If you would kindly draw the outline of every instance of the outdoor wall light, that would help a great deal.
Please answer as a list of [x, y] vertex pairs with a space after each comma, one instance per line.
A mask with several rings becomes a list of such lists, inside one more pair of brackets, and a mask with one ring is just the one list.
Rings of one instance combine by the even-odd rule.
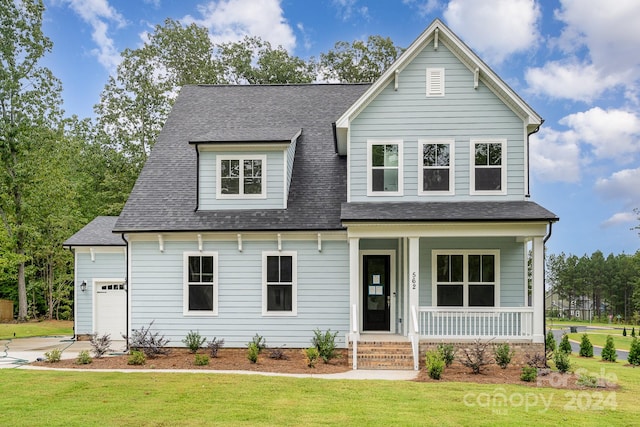
[[84, 279], [80, 285], [80, 288], [82, 292], [85, 292], [87, 287], [87, 284], [85, 280]]

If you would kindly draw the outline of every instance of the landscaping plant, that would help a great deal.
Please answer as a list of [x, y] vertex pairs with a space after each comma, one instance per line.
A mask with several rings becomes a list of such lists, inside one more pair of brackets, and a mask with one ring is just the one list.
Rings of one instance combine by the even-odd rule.
[[146, 357], [154, 358], [161, 354], [168, 354], [170, 350], [166, 347], [170, 341], [163, 336], [165, 335], [159, 336], [159, 332], [153, 333], [150, 331], [154, 321], [151, 321], [147, 329], [143, 326], [139, 329], [133, 329], [129, 340], [131, 349], [143, 352]]
[[269, 358], [277, 360], [288, 360], [289, 358], [284, 352], [281, 348], [273, 348], [269, 350]]
[[622, 333], [623, 337], [626, 337], [627, 336], [627, 332], [626, 327], [623, 327], [623, 331]]
[[78, 355], [76, 359], [75, 363], [79, 365], [84, 365], [89, 364], [93, 361], [92, 360], [88, 350], [82, 350]]
[[208, 344], [207, 348], [208, 347], [210, 354], [211, 358], [217, 358], [218, 354], [218, 351], [223, 347], [224, 343], [224, 339], [217, 340], [217, 337], [214, 337]]
[[204, 366], [209, 365], [209, 358], [207, 355], [203, 354], [195, 354], [195, 358], [194, 363], [196, 366]]
[[321, 332], [319, 328], [314, 331], [314, 336], [312, 339], [312, 343], [314, 347], [318, 350], [319, 356], [326, 363], [333, 358], [336, 357], [336, 350], [335, 339], [338, 333], [338, 331], [332, 334], [329, 328], [325, 333]]
[[554, 354], [554, 361], [556, 368], [559, 372], [564, 373], [571, 371], [571, 365], [570, 361], [569, 356], [567, 353], [559, 351], [555, 356]]
[[546, 335], [545, 344], [545, 355], [547, 360], [550, 360], [553, 356], [553, 355], [557, 350], [557, 344], [553, 333], [550, 329]]
[[189, 348], [190, 352], [195, 354], [202, 346], [206, 340], [206, 337], [202, 337], [198, 332], [190, 331], [182, 341], [185, 345]]
[[91, 343], [93, 353], [96, 358], [102, 358], [107, 352], [111, 350], [110, 347], [111, 343], [110, 334], [105, 334], [99, 337], [96, 332], [91, 336], [90, 345]]
[[589, 339], [587, 334], [585, 333], [582, 337], [580, 346], [579, 355], [582, 357], [593, 357], [593, 346]]
[[441, 352], [437, 350], [431, 350], [426, 352], [425, 357], [425, 364], [429, 377], [436, 380], [439, 380], [445, 367], [445, 362], [443, 358]]
[[440, 353], [445, 363], [445, 366], [448, 367], [452, 364], [455, 359], [455, 355], [456, 351], [454, 346], [451, 344], [443, 344], [438, 345], [437, 349]]
[[61, 359], [62, 352], [60, 349], [56, 348], [49, 351], [45, 352], [45, 358], [47, 362], [52, 363], [59, 362]]
[[634, 337], [630, 347], [630, 350], [628, 356], [628, 361], [632, 366], [636, 366], [640, 365], [640, 340], [636, 337]]
[[130, 365], [144, 365], [146, 361], [146, 357], [144, 352], [137, 350], [132, 350], [128, 358], [128, 362], [126, 362]]
[[252, 342], [256, 347], [257, 348], [259, 353], [263, 351], [266, 347], [266, 342], [264, 338], [257, 333], [256, 333], [252, 340]]
[[508, 343], [503, 343], [494, 347], [494, 357], [496, 362], [502, 369], [506, 369], [510, 363], [515, 353], [514, 349], [511, 349]]
[[609, 334], [606, 339], [606, 344], [603, 348], [601, 353], [601, 357], [603, 361], [616, 362], [617, 357], [617, 353], [614, 344], [613, 337]]
[[568, 335], [564, 333], [561, 340], [560, 344], [558, 348], [559, 352], [562, 352], [569, 355], [572, 351], [571, 346]]
[[537, 368], [533, 366], [523, 366], [522, 368], [522, 372], [520, 378], [523, 381], [528, 382], [532, 382], [536, 380], [537, 378]]
[[314, 368], [318, 358], [319, 358], [319, 353], [317, 348], [315, 347], [310, 347], [305, 350], [304, 351], [307, 363], [307, 367]]
[[477, 338], [469, 348], [463, 348], [464, 357], [460, 361], [464, 366], [470, 368], [474, 374], [478, 374], [482, 372], [486, 366], [494, 362], [488, 354], [487, 349], [489, 345], [489, 341], [483, 343]]
[[257, 363], [259, 352], [260, 354], [260, 349], [254, 340], [248, 344], [247, 357], [247, 359], [252, 363]]

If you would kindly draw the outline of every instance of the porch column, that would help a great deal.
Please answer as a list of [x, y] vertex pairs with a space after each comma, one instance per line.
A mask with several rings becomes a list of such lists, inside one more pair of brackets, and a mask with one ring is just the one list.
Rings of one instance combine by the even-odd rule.
[[532, 257], [532, 283], [533, 299], [532, 303], [533, 307], [533, 334], [532, 338], [534, 343], [545, 343], [544, 318], [545, 315], [544, 308], [544, 245], [543, 238], [539, 237], [533, 238]]
[[360, 327], [359, 322], [361, 318], [360, 313], [361, 308], [359, 301], [359, 295], [360, 277], [359, 273], [360, 269], [359, 250], [359, 238], [349, 238], [349, 268], [350, 274], [349, 287], [350, 291], [349, 306], [349, 320], [350, 328], [349, 333], [352, 340], [359, 338], [359, 333]]
[[410, 335], [414, 334], [419, 336], [419, 331], [416, 327], [418, 319], [415, 316], [419, 315], [417, 311], [419, 304], [419, 237], [409, 237], [409, 275], [408, 279], [409, 291], [409, 316], [410, 322], [408, 330]]

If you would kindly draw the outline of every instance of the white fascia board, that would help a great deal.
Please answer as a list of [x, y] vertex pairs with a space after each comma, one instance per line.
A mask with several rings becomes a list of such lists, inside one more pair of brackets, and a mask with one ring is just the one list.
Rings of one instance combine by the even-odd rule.
[[547, 222], [469, 222], [405, 223], [374, 222], [369, 223], [347, 223], [348, 238], [387, 238], [410, 237], [512, 237], [518, 239], [537, 237], [544, 237], [547, 232]]

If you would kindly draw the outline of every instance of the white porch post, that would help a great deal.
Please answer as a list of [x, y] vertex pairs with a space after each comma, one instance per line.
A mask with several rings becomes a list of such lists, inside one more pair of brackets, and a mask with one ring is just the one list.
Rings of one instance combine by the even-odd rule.
[[359, 238], [349, 238], [349, 265], [350, 273], [349, 286], [350, 290], [349, 307], [349, 315], [350, 329], [347, 335], [348, 339], [352, 344], [352, 369], [357, 369], [357, 345], [359, 338], [359, 322], [360, 314], [359, 291], [360, 281]]
[[409, 276], [408, 280], [409, 288], [409, 301], [410, 319], [409, 336], [411, 340], [414, 363], [414, 370], [419, 370], [419, 337], [420, 337], [418, 313], [419, 297], [419, 238], [412, 236], [409, 240]]
[[534, 343], [544, 343], [545, 338], [544, 323], [544, 272], [544, 245], [543, 238], [539, 237], [533, 238], [532, 257], [532, 278], [533, 304], [533, 334], [532, 338]]

